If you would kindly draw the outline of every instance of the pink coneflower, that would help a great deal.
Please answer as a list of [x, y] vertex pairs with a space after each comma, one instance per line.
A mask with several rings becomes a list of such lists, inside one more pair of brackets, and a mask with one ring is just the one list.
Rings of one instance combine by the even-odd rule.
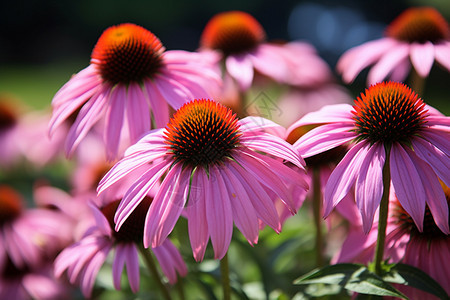
[[[185, 206], [191, 245], [195, 260], [202, 260], [210, 236], [216, 259], [221, 258], [226, 254], [232, 236], [233, 221], [251, 245], [257, 243], [259, 230], [259, 219], [279, 233], [281, 225], [271, 195], [275, 194], [293, 211], [295, 211], [291, 196], [287, 191], [289, 185], [305, 188], [303, 161], [292, 146], [277, 136], [265, 132], [263, 130], [280, 127], [273, 122], [260, 118], [246, 118], [239, 121], [231, 110], [216, 102], [202, 99], [190, 102], [178, 110], [165, 128], [151, 132], [127, 150], [124, 158], [115, 165], [100, 183], [99, 188], [100, 193], [119, 182], [123, 181], [139, 167], [146, 166], [145, 170], [137, 169], [141, 176], [134, 184], [130, 186], [119, 207], [115, 217], [117, 228], [121, 227], [149, 189], [163, 178], [161, 186], [147, 215], [144, 234], [144, 246], [159, 246], [172, 230]], [[283, 164], [282, 159], [291, 162], [301, 171], [297, 172]]]
[[434, 109], [426, 105], [411, 89], [400, 83], [388, 82], [372, 86], [359, 96], [352, 107], [346, 104], [327, 106], [316, 112], [308, 114], [290, 127], [289, 132], [302, 125], [322, 124], [301, 137], [294, 145], [303, 157], [309, 157], [347, 143], [351, 143], [348, 152], [334, 170], [327, 183], [324, 198], [325, 216], [329, 214], [335, 205], [355, 186], [355, 198], [363, 219], [364, 232], [370, 231], [375, 211], [380, 203], [383, 192], [383, 178], [382, 171], [387, 159], [390, 163], [390, 176], [398, 198], [403, 207], [412, 217], [419, 229], [423, 229], [423, 217], [426, 203], [427, 203], [437, 223], [444, 232], [449, 232], [446, 200], [438, 181], [438, 175], [446, 184], [450, 183], [450, 157], [449, 118], [441, 115]]
[[27, 209], [24, 206], [24, 201], [21, 195], [9, 186], [5, 185], [0, 185], [0, 271], [9, 259], [17, 268], [23, 268], [27, 266], [35, 266], [41, 264], [44, 257], [49, 258], [53, 258], [57, 251], [64, 247], [71, 229], [70, 224], [63, 215], [57, 212], [39, 208]]
[[[391, 263], [401, 262], [418, 268], [425, 272], [438, 282], [445, 289], [447, 293], [450, 293], [450, 272], [448, 268], [443, 267], [450, 258], [450, 236], [442, 231], [436, 224], [431, 214], [429, 206], [425, 209], [423, 229], [419, 230], [412, 218], [403, 208], [395, 197], [391, 192], [389, 211], [390, 211], [387, 224], [384, 258]], [[333, 261], [338, 263], [351, 262], [368, 263], [372, 258], [377, 240], [378, 222], [374, 222], [372, 229], [369, 234], [365, 235], [361, 229], [353, 226], [339, 253], [338, 252]], [[399, 286], [400, 289], [408, 295], [414, 295], [414, 299], [437, 299], [414, 288]], [[450, 189], [443, 185], [447, 200], [450, 203]]]
[[[55, 274], [59, 278], [66, 270], [70, 283], [80, 285], [84, 297], [90, 297], [97, 274], [110, 252], [114, 251], [113, 270], [113, 281], [115, 289], [120, 290], [121, 286], [121, 275], [126, 267], [129, 282], [132, 291], [136, 293], [139, 289], [140, 280], [138, 254], [138, 248], [142, 241], [145, 215], [152, 201], [152, 197], [146, 197], [123, 224], [119, 231], [114, 231], [114, 223], [113, 218], [119, 204], [119, 200], [109, 203], [100, 210], [94, 206], [92, 206], [96, 224], [87, 230], [85, 236], [79, 241], [62, 251], [55, 261]], [[175, 283], [177, 279], [177, 273], [183, 276], [187, 274], [187, 268], [179, 252], [170, 241], [166, 240], [161, 246], [151, 249], [158, 260], [164, 273], [168, 278], [170, 283]]]
[[70, 154], [94, 125], [103, 117], [104, 123], [104, 139], [109, 158], [116, 157], [122, 137], [127, 135], [121, 132], [123, 127], [127, 128], [130, 141], [128, 145], [135, 142], [142, 134], [151, 129], [151, 121], [155, 123], [156, 127], [163, 127], [169, 119], [169, 106], [176, 109], [194, 97], [208, 97], [220, 85], [220, 78], [214, 70], [211, 57], [206, 54], [192, 53], [184, 51], [166, 51], [158, 38], [148, 30], [133, 24], [122, 24], [106, 29], [100, 37], [91, 55], [91, 64], [73, 77], [59, 90], [52, 101], [53, 115], [50, 125], [50, 135], [70, 116], [79, 110], [77, 117], [68, 134], [65, 147], [66, 153]]
[[342, 55], [337, 65], [337, 69], [342, 75], [344, 81], [349, 83], [353, 81], [362, 70], [368, 66], [374, 64], [369, 72], [367, 82], [373, 84], [381, 81], [390, 76], [390, 80], [402, 81], [406, 78], [412, 65], [420, 77], [427, 77], [435, 60], [442, 66], [450, 71], [450, 31], [448, 23], [436, 9], [429, 7], [409, 8], [400, 15], [387, 27], [384, 38], [369, 42], [351, 49]]
[[238, 84], [241, 91], [245, 91], [249, 89], [256, 73], [262, 74], [280, 83], [299, 85], [309, 84], [321, 81], [329, 75], [327, 65], [317, 56], [314, 49], [309, 45], [305, 43], [294, 42], [285, 44], [278, 44], [265, 42], [266, 34], [260, 23], [250, 14], [240, 11], [230, 11], [217, 14], [207, 23], [202, 34], [200, 45], [202, 50], [213, 51], [221, 54], [220, 64], [224, 63], [226, 72], [224, 76], [231, 76]]

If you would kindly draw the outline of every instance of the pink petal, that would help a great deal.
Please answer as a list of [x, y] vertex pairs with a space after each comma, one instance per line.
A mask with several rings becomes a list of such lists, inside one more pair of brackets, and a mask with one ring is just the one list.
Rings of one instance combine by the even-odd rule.
[[177, 277], [175, 271], [177, 271], [181, 276], [185, 276], [188, 270], [178, 249], [174, 246], [170, 240], [166, 239], [162, 245], [158, 247], [152, 249], [152, 250], [156, 257], [160, 265], [163, 272], [168, 278], [170, 283], [173, 284], [177, 281]]
[[159, 181], [170, 166], [167, 162], [163, 161], [155, 164], [144, 173], [127, 191], [120, 203], [115, 214], [114, 219], [116, 226], [116, 231], [118, 231], [123, 224], [144, 198], [149, 192]]
[[290, 126], [287, 131], [287, 136], [294, 130], [299, 127], [307, 125], [319, 124], [336, 123], [341, 123], [341, 125], [347, 124], [354, 124], [353, 116], [351, 112], [354, 108], [348, 104], [337, 104], [333, 105], [327, 105], [323, 107], [317, 111], [308, 113], [299, 120]]
[[105, 216], [100, 210], [99, 208], [95, 206], [92, 202], [89, 202], [88, 204], [94, 217], [96, 226], [99, 231], [106, 236], [112, 236], [112, 232], [111, 227], [108, 221]]
[[449, 136], [450, 136], [448, 132], [444, 132], [440, 130], [432, 128], [428, 128], [427, 130], [421, 133], [422, 137], [444, 153], [445, 155], [450, 156], [450, 140]]
[[144, 229], [144, 246], [147, 248], [150, 244], [153, 248], [162, 244], [175, 225], [184, 207], [189, 189], [189, 183], [191, 170], [189, 168], [182, 170], [182, 163], [177, 163], [170, 169], [163, 181], [160, 188], [157, 193], [147, 214]]
[[124, 245], [125, 259], [125, 263], [127, 271], [128, 278], [130, 285], [131, 289], [135, 294], [139, 289], [140, 278], [139, 267], [139, 260], [136, 245], [132, 243], [128, 243]]
[[412, 43], [410, 47], [410, 56], [412, 64], [416, 70], [418, 74], [422, 77], [426, 77], [428, 76], [434, 61], [435, 54], [434, 45], [429, 41], [422, 43]]
[[281, 158], [290, 162], [302, 169], [304, 169], [305, 163], [302, 157], [293, 149], [292, 145], [288, 143], [284, 140], [275, 136], [268, 134], [259, 134], [259, 135], [248, 137], [244, 135], [241, 137], [240, 142], [252, 149], [270, 154], [276, 157]]
[[[209, 184], [205, 189], [205, 201], [207, 222], [212, 244], [214, 251], [214, 259], [222, 259], [227, 252], [232, 237], [233, 229], [233, 222], [231, 200], [229, 197], [227, 188], [223, 180], [222, 175], [215, 165], [210, 167]], [[217, 194], [213, 194], [214, 191]]]
[[163, 128], [151, 130], [145, 135], [135, 144], [131, 146], [126, 150], [124, 155], [125, 157], [134, 155], [135, 154], [141, 154], [156, 151], [160, 152], [161, 151], [166, 150], [167, 153], [167, 145], [165, 142], [164, 133], [165, 129]]
[[111, 93], [110, 97], [109, 104], [106, 110], [106, 115], [104, 139], [106, 144], [106, 148], [107, 156], [109, 160], [113, 160], [117, 156], [124, 116], [125, 111], [126, 103], [130, 99], [127, 99], [126, 91], [126, 87], [122, 85], [117, 85], [115, 89]]
[[257, 180], [252, 176], [248, 176], [247, 172], [241, 165], [231, 162], [229, 165], [230, 170], [238, 180], [242, 182], [244, 187], [255, 210], [259, 219], [272, 228], [277, 232], [281, 232], [281, 226], [277, 211], [272, 200], [268, 194]]
[[80, 142], [85, 136], [91, 128], [102, 116], [103, 111], [107, 107], [109, 100], [109, 95], [111, 91], [111, 87], [106, 85], [97, 91], [97, 92], [81, 109], [74, 123], [71, 127], [68, 134], [66, 142], [65, 147], [66, 154], [71, 155], [74, 149]]
[[110, 246], [105, 246], [98, 251], [92, 258], [87, 266], [82, 273], [80, 285], [84, 296], [89, 298], [91, 295], [92, 289], [94, 285], [96, 277], [100, 268], [103, 264], [110, 250]]
[[150, 102], [150, 106], [154, 116], [155, 124], [158, 127], [165, 127], [169, 121], [169, 108], [168, 103], [161, 93], [159, 91], [155, 84], [150, 80], [145, 80], [144, 82], [145, 90], [148, 95], [148, 98]]
[[225, 62], [227, 71], [238, 83], [241, 90], [244, 91], [248, 90], [252, 84], [254, 72], [253, 69], [253, 65], [250, 59], [245, 54], [240, 55], [231, 55], [226, 58]]
[[357, 137], [357, 133], [353, 132], [355, 126], [348, 124], [333, 123], [329, 124], [323, 125], [309, 131], [293, 144], [294, 147], [303, 158], [310, 157], [344, 144], [352, 140]]
[[450, 71], [450, 60], [448, 59], [450, 56], [450, 42], [442, 42], [444, 43], [436, 44], [435, 47], [435, 57], [437, 61], [438, 62], [445, 68]]
[[192, 177], [189, 199], [186, 210], [188, 222], [188, 227], [190, 242], [194, 258], [197, 262], [203, 260], [204, 255], [209, 238], [209, 233], [207, 219], [206, 215], [205, 192], [206, 189], [209, 184], [207, 176], [203, 168], [197, 168], [197, 169]]
[[163, 96], [166, 102], [175, 109], [179, 109], [182, 105], [194, 99], [194, 97], [190, 91], [185, 87], [179, 83], [175, 80], [169, 77], [159, 75], [155, 76], [155, 80], [154, 82], [162, 96]]
[[259, 228], [258, 219], [255, 210], [245, 189], [241, 183], [230, 169], [226, 167], [224, 168], [219, 168], [219, 171], [224, 172], [226, 176], [222, 176], [227, 188], [232, 209], [233, 218], [236, 225], [246, 238], [248, 242], [252, 245], [257, 243], [258, 239]]
[[[135, 143], [143, 134], [151, 129], [150, 116], [151, 112], [145, 96], [143, 91], [140, 85], [136, 83], [130, 83], [128, 87], [128, 91], [126, 106], [127, 118], [129, 126], [130, 137], [131, 143]], [[163, 114], [163, 111], [159, 111], [158, 110], [159, 114]]]
[[402, 61], [409, 55], [409, 48], [410, 50], [409, 44], [405, 43], [400, 43], [394, 47], [381, 57], [381, 59], [373, 66], [369, 72], [367, 80], [368, 84], [374, 84], [381, 81], [386, 78], [389, 73]]
[[450, 158], [426, 140], [419, 138], [415, 139], [412, 139], [412, 144], [415, 152], [418, 156], [429, 164], [433, 169], [441, 180], [448, 186], [450, 186]]
[[368, 153], [370, 145], [364, 142], [360, 142], [352, 147], [341, 161], [336, 167], [330, 176], [325, 188], [324, 203], [324, 217], [328, 216], [332, 210], [348, 193], [355, 182], [356, 178], [360, 172], [361, 166], [364, 162], [367, 153]]
[[255, 135], [263, 132], [267, 132], [279, 137], [284, 138], [285, 136], [286, 129], [280, 125], [270, 120], [261, 117], [253, 116], [249, 116], [238, 121], [240, 127], [239, 129], [247, 135]]
[[391, 149], [390, 160], [390, 166], [392, 181], [397, 197], [402, 206], [413, 219], [416, 225], [421, 232], [423, 229], [423, 221], [425, 210], [425, 197], [427, 196], [419, 172], [417, 163], [420, 159], [409, 149], [394, 142]]
[[125, 263], [125, 259], [126, 255], [125, 248], [126, 244], [120, 243], [116, 245], [115, 250], [115, 255], [113, 260], [112, 269], [113, 282], [115, 290], [120, 290], [121, 288], [121, 277]]
[[255, 69], [259, 72], [273, 79], [278, 82], [284, 83], [288, 81], [290, 75], [289, 71], [288, 60], [287, 62], [284, 56], [284, 52], [287, 50], [277, 45], [271, 45], [267, 43], [263, 43], [258, 46], [254, 51], [249, 54], [249, 56]]
[[369, 149], [363, 162], [358, 176], [357, 177], [355, 187], [355, 196], [357, 205], [361, 213], [364, 232], [367, 234], [371, 229], [375, 212], [379, 206], [383, 192], [383, 169], [386, 156], [384, 146], [379, 144], [374, 144]]

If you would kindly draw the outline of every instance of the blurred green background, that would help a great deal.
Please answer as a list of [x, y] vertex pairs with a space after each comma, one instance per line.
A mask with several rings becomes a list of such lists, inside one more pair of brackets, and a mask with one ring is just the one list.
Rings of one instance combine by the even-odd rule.
[[[339, 56], [347, 49], [369, 40], [381, 37], [385, 26], [402, 11], [407, 7], [418, 5], [430, 5], [436, 7], [450, 21], [450, 0], [420, 0], [386, 1], [375, 0], [315, 1], [242, 1], [238, 0], [218, 1], [195, 0], [191, 1], [170, 0], [162, 1], [130, 0], [126, 1], [89, 0], [71, 1], [52, 1], [20, 0], [3, 2], [0, 20], [0, 95], [8, 95], [27, 103], [33, 108], [49, 108], [53, 95], [72, 75], [88, 65], [91, 51], [101, 33], [109, 26], [125, 22], [134, 22], [154, 32], [168, 49], [181, 49], [193, 51], [197, 48], [202, 29], [210, 18], [216, 13], [229, 10], [241, 10], [249, 12], [257, 18], [265, 29], [269, 40], [301, 40], [309, 42], [315, 46], [320, 56], [327, 61], [333, 70]], [[446, 89], [450, 80], [449, 74], [435, 66], [427, 83], [424, 99], [429, 103], [438, 106], [444, 113], [449, 114]], [[349, 87], [354, 96], [363, 90], [366, 76], [362, 75]]]

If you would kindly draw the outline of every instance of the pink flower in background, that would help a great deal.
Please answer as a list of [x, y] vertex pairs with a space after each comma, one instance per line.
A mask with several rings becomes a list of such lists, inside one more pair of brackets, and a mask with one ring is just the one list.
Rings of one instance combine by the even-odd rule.
[[[307, 158], [345, 144], [350, 143], [348, 152], [331, 174], [325, 189], [324, 199], [325, 217], [329, 214], [332, 210], [354, 186], [356, 202], [362, 216], [364, 230], [366, 234], [370, 230], [375, 212], [380, 202], [383, 191], [383, 178], [382, 171], [387, 158], [390, 162], [390, 175], [398, 200], [415, 222], [418, 228], [422, 230], [425, 205], [427, 203], [437, 224], [444, 232], [449, 233], [447, 206], [444, 194], [439, 184], [438, 177], [446, 184], [450, 184], [450, 118], [440, 114], [434, 109], [426, 105], [412, 90], [400, 83], [388, 82], [372, 86], [359, 96], [353, 106], [345, 104], [327, 106], [316, 112], [309, 113], [289, 128], [288, 132], [305, 125], [321, 125], [302, 136], [294, 145], [301, 155]], [[390, 153], [389, 157], [385, 156], [388, 149]]]
[[[84, 237], [79, 241], [62, 251], [55, 261], [55, 274], [59, 278], [66, 270], [70, 283], [80, 285], [84, 297], [90, 297], [98, 273], [110, 252], [114, 251], [113, 269], [112, 273], [114, 286], [119, 291], [121, 287], [120, 279], [125, 266], [131, 289], [135, 294], [139, 289], [140, 279], [138, 253], [138, 248], [142, 241], [145, 215], [152, 201], [152, 197], [146, 197], [123, 224], [119, 231], [114, 231], [114, 223], [113, 218], [120, 200], [109, 203], [100, 210], [94, 206], [92, 206], [96, 224], [87, 230]], [[187, 268], [179, 252], [169, 240], [165, 240], [162, 245], [151, 249], [158, 260], [164, 273], [172, 284], [177, 281], [177, 273], [182, 276], [187, 275]]]
[[[144, 232], [144, 246], [159, 246], [172, 230], [185, 206], [191, 245], [195, 260], [202, 260], [210, 237], [216, 259], [222, 258], [226, 253], [231, 240], [234, 222], [247, 239], [250, 244], [257, 244], [259, 231], [259, 220], [268, 225], [278, 232], [281, 228], [280, 221], [271, 196], [274, 194], [283, 200], [285, 205], [295, 212], [292, 195], [286, 191], [290, 185], [306, 189], [303, 160], [291, 146], [281, 138], [265, 132], [268, 128], [275, 130], [281, 126], [265, 119], [249, 117], [239, 121], [231, 110], [216, 102], [204, 99], [191, 101], [178, 110], [165, 128], [153, 131], [127, 150], [124, 158], [115, 165], [101, 181], [98, 189], [101, 193], [122, 182], [129, 176], [140, 176], [128, 189], [117, 211], [115, 218], [116, 228], [120, 229], [122, 225], [151, 188], [163, 178], [162, 184], [148, 212]], [[283, 164], [282, 159], [297, 166], [297, 172]]]
[[330, 74], [327, 65], [316, 53], [312, 46], [305, 43], [295, 42], [283, 44], [269, 43], [265, 42], [266, 35], [261, 25], [254, 17], [247, 13], [240, 11], [230, 11], [217, 14], [207, 23], [202, 34], [200, 49], [204, 52], [213, 52], [218, 53], [222, 56], [217, 63], [224, 63], [226, 72], [225, 77], [230, 76], [236, 81], [241, 91], [245, 91], [249, 89], [256, 74], [262, 74], [280, 83], [295, 85], [309, 85], [329, 79]]
[[119, 147], [124, 138], [130, 136], [127, 145], [135, 142], [144, 133], [151, 129], [151, 122], [155, 123], [156, 127], [163, 127], [169, 121], [169, 106], [176, 110], [193, 97], [209, 97], [220, 87], [220, 77], [213, 67], [214, 55], [194, 53], [183, 51], [165, 51], [159, 39], [148, 30], [133, 24], [123, 24], [107, 28], [100, 37], [92, 53], [90, 65], [71, 78], [56, 94], [52, 101], [53, 115], [50, 124], [50, 135], [72, 114], [77, 113], [76, 119], [67, 136], [65, 150], [69, 156], [93, 126], [100, 120], [104, 122], [104, 139], [108, 156], [111, 160], [118, 155]]
[[[388, 221], [386, 231], [386, 239], [384, 255], [384, 259], [391, 263], [401, 262], [415, 267], [420, 269], [429, 275], [434, 279], [450, 294], [450, 270], [444, 266], [450, 258], [450, 237], [447, 232], [443, 232], [440, 227], [435, 222], [428, 206], [424, 215], [424, 226], [420, 231], [411, 216], [406, 212], [395, 197], [394, 193], [391, 193], [390, 198]], [[346, 240], [340, 250], [333, 259], [332, 263], [356, 262], [361, 263], [367, 263], [372, 260], [376, 245], [377, 239], [378, 223], [376, 220], [369, 234], [364, 234], [360, 226], [352, 226]], [[397, 286], [403, 292], [410, 296], [414, 296], [414, 299], [436, 299], [436, 298], [413, 287]], [[448, 204], [450, 201], [450, 189], [444, 186], [444, 190]]]
[[368, 84], [373, 84], [381, 81], [388, 77], [395, 81], [403, 81], [409, 73], [411, 64], [420, 77], [427, 77], [435, 61], [450, 72], [450, 26], [436, 9], [429, 7], [421, 7], [419, 8], [409, 8], [396, 18], [386, 29], [386, 37], [366, 43], [351, 49], [344, 53], [338, 62], [337, 69], [342, 75], [343, 80], [348, 83], [352, 82], [362, 70], [370, 65], [374, 65], [369, 72], [367, 80]]
[[44, 259], [52, 259], [70, 240], [71, 224], [64, 215], [58, 212], [42, 208], [26, 209], [21, 195], [7, 185], [0, 185], [0, 270], [2, 270], [7, 261], [11, 261], [13, 265], [20, 269], [27, 267], [40, 265]]

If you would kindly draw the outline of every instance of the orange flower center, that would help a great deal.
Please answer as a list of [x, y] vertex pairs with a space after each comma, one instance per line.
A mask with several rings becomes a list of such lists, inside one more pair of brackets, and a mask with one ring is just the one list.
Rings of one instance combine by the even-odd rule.
[[120, 228], [119, 231], [115, 231], [114, 216], [118, 207], [120, 200], [115, 201], [110, 203], [102, 208], [101, 211], [109, 223], [113, 233], [113, 235], [117, 242], [132, 242], [141, 243], [143, 238], [144, 228], [146, 215], [149, 208], [153, 199], [150, 197], [146, 196], [126, 220]]
[[257, 20], [247, 13], [239, 11], [231, 11], [229, 12], [225, 12], [215, 15], [207, 24], [202, 34], [201, 41], [201, 46], [212, 49], [220, 50], [226, 55], [237, 53], [250, 50], [266, 39], [264, 30]]
[[214, 101], [202, 99], [192, 101], [182, 106], [174, 115], [166, 127], [165, 136], [169, 151], [173, 153], [176, 161], [180, 161], [192, 167], [201, 166], [206, 168], [211, 164], [222, 162], [224, 158], [231, 157], [232, 150], [238, 145], [240, 137], [238, 120], [232, 110]]
[[23, 205], [23, 200], [22, 196], [13, 189], [8, 186], [4, 185], [0, 185], [0, 225], [6, 222], [8, 222], [16, 218], [21, 214]]
[[423, 127], [427, 116], [424, 102], [409, 88], [401, 83], [391, 82], [387, 83], [383, 82], [370, 87], [356, 99], [353, 113], [356, 127], [355, 131], [359, 134], [357, 140], [367, 140], [372, 143], [381, 142], [385, 144], [390, 144], [394, 142], [401, 142], [408, 143], [411, 137], [419, 132]]
[[91, 57], [91, 62], [97, 65], [100, 73], [103, 79], [114, 84], [118, 83], [141, 82], [145, 77], [150, 77], [158, 71], [162, 64], [161, 55], [165, 49], [159, 39], [149, 31], [137, 25], [127, 23], [110, 27], [103, 32], [93, 50]]
[[450, 29], [449, 25], [440, 13], [436, 9], [429, 7], [422, 7], [420, 8], [410, 8], [406, 10], [395, 19], [386, 29], [386, 35], [395, 39], [410, 42], [410, 43], [415, 42], [423, 43], [427, 41], [436, 42], [450, 38]]

